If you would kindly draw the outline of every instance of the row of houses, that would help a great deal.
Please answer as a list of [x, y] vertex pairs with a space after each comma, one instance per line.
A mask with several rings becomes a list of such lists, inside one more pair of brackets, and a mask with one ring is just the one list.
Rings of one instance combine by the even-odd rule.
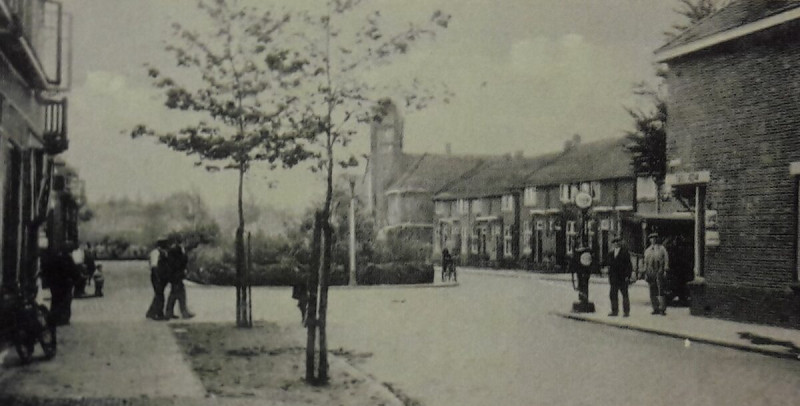
[[[641, 248], [641, 227], [633, 226], [635, 213], [653, 211], [655, 206], [655, 184], [649, 179], [636, 179], [628, 150], [629, 140], [618, 138], [582, 143], [579, 136], [569, 141], [563, 151], [527, 157], [520, 153], [496, 156], [458, 156], [447, 151], [443, 154], [408, 154], [403, 152], [403, 123], [396, 107], [389, 101], [383, 101], [383, 119], [372, 126], [372, 152], [367, 174], [369, 179], [366, 198], [376, 224], [383, 237], [431, 243], [433, 259], [438, 259], [445, 248], [457, 257], [460, 264], [511, 268], [552, 269], [563, 268], [574, 251], [581, 244], [580, 231], [587, 229], [586, 241], [602, 260], [608, 250], [612, 237], [625, 235], [635, 247]], [[578, 209], [575, 199], [582, 191], [592, 197], [588, 210]], [[622, 233], [626, 225], [635, 233]]]
[[[656, 61], [667, 66], [666, 86], [668, 90], [667, 155], [669, 164], [666, 189], [657, 191], [652, 181], [634, 177], [621, 139], [574, 145], [561, 153], [527, 158], [520, 155], [455, 157], [448, 153], [415, 155], [402, 152], [402, 119], [390, 105], [386, 120], [373, 126], [366, 201], [379, 227], [388, 236], [413, 237], [432, 242], [434, 255], [445, 247], [459, 255], [461, 263], [535, 267], [562, 266], [575, 248], [582, 225], [586, 225], [588, 241], [601, 258], [612, 235], [621, 235], [635, 251], [641, 252], [641, 235], [649, 228], [672, 230], [675, 243], [684, 253], [677, 256], [691, 272], [692, 314], [800, 328], [800, 106], [800, 0], [735, 0], [655, 51]], [[577, 208], [575, 199], [581, 191], [592, 197], [586, 212]]]

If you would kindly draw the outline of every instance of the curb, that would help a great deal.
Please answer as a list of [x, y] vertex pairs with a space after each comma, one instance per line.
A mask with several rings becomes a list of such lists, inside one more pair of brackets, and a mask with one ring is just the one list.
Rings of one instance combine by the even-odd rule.
[[404, 406], [405, 404], [397, 395], [382, 384], [372, 376], [354, 366], [339, 356], [329, 354], [330, 367], [336, 364], [336, 368], [340, 368], [345, 371], [351, 376], [356, 377], [361, 377], [368, 382], [374, 393], [379, 395], [386, 399], [391, 403], [386, 406]]
[[786, 352], [767, 349], [710, 338], [683, 333], [638, 326], [622, 324], [581, 316], [577, 314], [552, 311], [549, 313], [566, 319], [603, 325], [617, 328], [647, 333], [661, 336], [682, 339], [687, 339], [693, 342], [734, 349], [747, 352], [760, 354], [783, 359], [800, 360], [800, 355], [791, 354]]

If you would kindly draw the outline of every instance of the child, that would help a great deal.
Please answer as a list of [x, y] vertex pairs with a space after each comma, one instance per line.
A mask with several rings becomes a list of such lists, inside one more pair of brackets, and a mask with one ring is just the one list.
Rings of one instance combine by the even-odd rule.
[[102, 268], [102, 264], [98, 264], [92, 277], [94, 282], [95, 288], [95, 297], [103, 297], [103, 292], [104, 278]]

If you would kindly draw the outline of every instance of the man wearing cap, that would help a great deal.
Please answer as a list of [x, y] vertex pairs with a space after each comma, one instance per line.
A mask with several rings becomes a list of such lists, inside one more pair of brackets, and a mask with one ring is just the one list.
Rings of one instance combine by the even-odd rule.
[[165, 237], [160, 237], [157, 241], [156, 246], [151, 252], [149, 256], [150, 260], [149, 262], [151, 271], [151, 281], [154, 291], [154, 297], [146, 314], [147, 318], [155, 320], [167, 320], [164, 313], [165, 297], [164, 292], [169, 274], [169, 265], [167, 261], [168, 251], [168, 239]]
[[647, 237], [651, 244], [645, 251], [644, 256], [645, 276], [650, 288], [650, 296], [653, 310], [652, 314], [666, 315], [666, 300], [664, 294], [666, 272], [669, 268], [669, 261], [666, 249], [661, 245], [659, 237], [657, 233], [652, 233]]
[[608, 273], [610, 289], [610, 293], [611, 311], [608, 316], [618, 316], [618, 297], [621, 292], [623, 304], [623, 316], [628, 317], [630, 313], [630, 304], [628, 291], [628, 287], [632, 272], [632, 266], [629, 252], [626, 248], [622, 246], [620, 237], [615, 237], [612, 241], [613, 248], [607, 255], [606, 264], [609, 268]]

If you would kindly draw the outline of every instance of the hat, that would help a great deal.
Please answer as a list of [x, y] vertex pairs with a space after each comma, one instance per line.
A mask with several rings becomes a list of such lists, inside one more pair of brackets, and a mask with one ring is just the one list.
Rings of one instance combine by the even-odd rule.
[[659, 237], [658, 233], [654, 232], [648, 235], [648, 239], [654, 238], [658, 238]]

